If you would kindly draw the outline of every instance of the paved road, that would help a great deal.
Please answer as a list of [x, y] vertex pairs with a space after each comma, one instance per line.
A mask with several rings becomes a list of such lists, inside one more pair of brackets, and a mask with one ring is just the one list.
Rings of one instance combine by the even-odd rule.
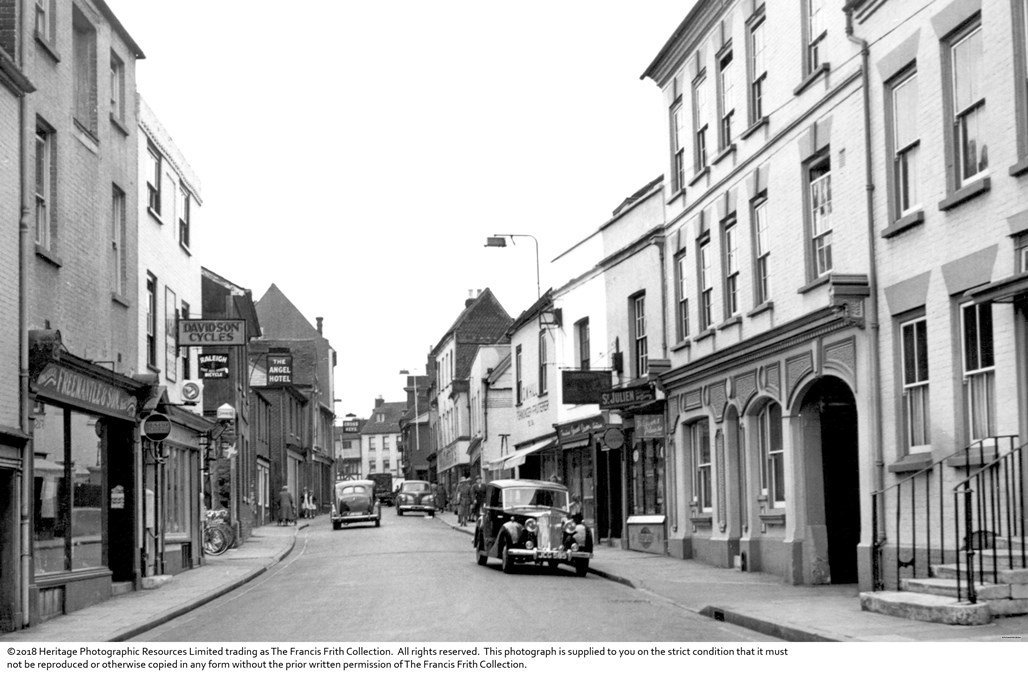
[[381, 527], [357, 525], [334, 532], [327, 522], [300, 532], [292, 555], [252, 583], [189, 614], [135, 638], [139, 641], [345, 641], [349, 642], [438, 641], [485, 642], [768, 641], [767, 636], [696, 615], [659, 598], [595, 576], [577, 579], [570, 567], [550, 568], [521, 567], [514, 575], [503, 575], [497, 560], [483, 568], [476, 565], [470, 538], [433, 519], [416, 516], [397, 517], [393, 508], [385, 508]]

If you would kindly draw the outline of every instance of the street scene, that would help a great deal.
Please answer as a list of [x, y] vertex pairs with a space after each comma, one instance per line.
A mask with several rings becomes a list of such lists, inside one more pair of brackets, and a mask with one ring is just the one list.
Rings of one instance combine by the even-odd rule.
[[704, 643], [710, 656], [788, 656], [789, 643], [1021, 643], [1028, 628], [1028, 0], [950, 0], [654, 1], [646, 12], [623, 3], [560, 2], [547, 15], [462, 0], [307, 3], [321, 20], [234, 0], [0, 0], [0, 396], [0, 643], [464, 643], [470, 645], [648, 643], [654, 651]]

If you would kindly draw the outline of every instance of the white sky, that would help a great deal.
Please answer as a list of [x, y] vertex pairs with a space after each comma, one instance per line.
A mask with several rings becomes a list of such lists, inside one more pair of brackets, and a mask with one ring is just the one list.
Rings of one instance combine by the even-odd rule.
[[377, 395], [394, 402], [404, 399], [401, 368], [424, 370], [425, 355], [459, 314], [470, 289], [490, 288], [514, 317], [536, 299], [534, 245], [527, 238], [504, 250], [483, 248], [485, 237], [494, 233], [532, 233], [539, 241], [542, 289], [559, 284], [548, 281], [549, 261], [602, 224], [623, 198], [665, 171], [664, 102], [654, 82], [638, 78], [688, 12], [691, 0], [530, 0], [516, 3], [479, 0], [310, 0], [290, 4], [265, 0], [106, 0], [147, 57], [137, 64], [137, 86], [201, 180], [203, 205], [196, 213], [195, 230], [202, 264], [261, 297], [273, 281], [311, 321], [322, 315], [325, 333], [338, 354], [336, 413], [367, 417]]

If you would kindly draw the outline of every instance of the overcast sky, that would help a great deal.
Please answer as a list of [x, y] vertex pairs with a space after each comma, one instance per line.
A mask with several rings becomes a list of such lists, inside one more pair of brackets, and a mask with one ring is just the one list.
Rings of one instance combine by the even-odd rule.
[[274, 282], [312, 322], [318, 315], [338, 356], [336, 375], [337, 413], [366, 417], [379, 394], [389, 401], [403, 400], [401, 368], [424, 370], [425, 357], [460, 313], [469, 291], [490, 287], [513, 317], [535, 301], [535, 251], [531, 239], [503, 250], [482, 247], [492, 233], [528, 233], [538, 238], [543, 291], [549, 286], [550, 260], [601, 225], [623, 198], [665, 171], [665, 127], [662, 97], [653, 81], [638, 78], [692, 6], [689, 0], [534, 0], [502, 3], [483, 0], [310, 0], [290, 4], [265, 0], [107, 0], [147, 57], [137, 64], [137, 86], [200, 178], [203, 203], [194, 222], [202, 264], [261, 297]]

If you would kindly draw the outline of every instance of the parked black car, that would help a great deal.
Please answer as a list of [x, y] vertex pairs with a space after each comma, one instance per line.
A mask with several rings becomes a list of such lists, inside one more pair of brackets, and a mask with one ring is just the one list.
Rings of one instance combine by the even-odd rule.
[[557, 483], [532, 480], [498, 480], [487, 484], [484, 506], [476, 524], [474, 543], [478, 565], [485, 565], [490, 557], [501, 559], [504, 573], [511, 573], [517, 564], [530, 563], [554, 567], [562, 563], [573, 566], [578, 576], [586, 575], [593, 548], [592, 532], [583, 524], [579, 514], [572, 515], [569, 509], [569, 499], [567, 487]]

